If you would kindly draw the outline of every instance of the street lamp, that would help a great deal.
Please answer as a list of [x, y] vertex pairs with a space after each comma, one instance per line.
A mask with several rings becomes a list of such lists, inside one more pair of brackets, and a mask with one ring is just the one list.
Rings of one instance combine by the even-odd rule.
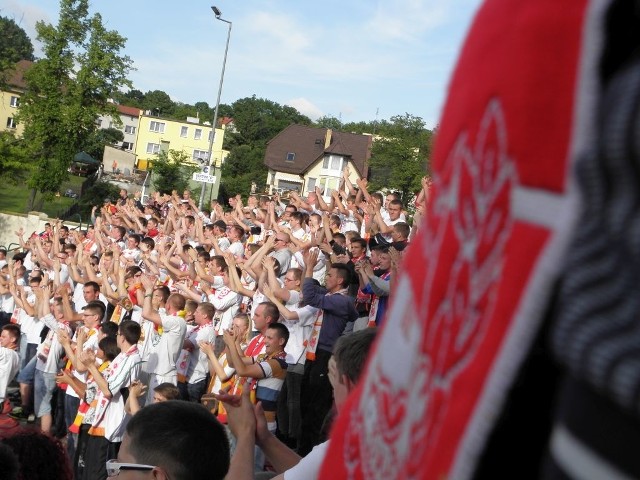
[[[211, 168], [213, 157], [212, 153], [219, 108], [222, 89], [226, 65], [227, 56], [232, 26], [232, 22], [221, 18], [222, 12], [215, 6], [210, 6], [217, 20], [219, 20], [228, 24], [228, 31], [224, 55], [221, 74], [218, 91], [212, 126], [212, 134], [209, 140], [208, 157], [208, 164]], [[201, 209], [203, 204], [205, 193], [206, 183], [203, 181], [201, 188], [199, 207]], [[212, 190], [219, 185], [219, 180], [216, 178], [216, 182], [212, 186]], [[215, 173], [215, 163], [214, 165], [214, 175]], [[216, 193], [217, 198], [217, 189], [215, 189]]]

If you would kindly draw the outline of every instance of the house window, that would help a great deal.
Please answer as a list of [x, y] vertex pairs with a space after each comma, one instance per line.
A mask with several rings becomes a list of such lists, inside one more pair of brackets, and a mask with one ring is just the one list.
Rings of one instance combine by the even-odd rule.
[[211, 131], [209, 131], [208, 136], [208, 141], [211, 142], [212, 142], [213, 134], [213, 130]]
[[332, 191], [339, 189], [340, 178], [336, 177], [321, 177], [319, 181], [320, 189], [324, 190], [323, 195], [325, 197], [330, 197]]
[[206, 151], [194, 149], [192, 158], [195, 162], [199, 159], [207, 161], [208, 157], [208, 152]]
[[135, 134], [136, 127], [134, 126], [125, 126], [125, 133], [128, 134]]
[[10, 106], [14, 108], [17, 108], [19, 105], [19, 97], [15, 96], [11, 96], [10, 101]]
[[111, 121], [110, 120], [108, 128], [110, 129], [113, 128], [113, 122]]
[[17, 124], [14, 118], [12, 117], [8, 117], [7, 120], [6, 127], [10, 129], [15, 129], [17, 125]]
[[194, 139], [196, 140], [200, 140], [202, 137], [202, 129], [195, 128]]
[[97, 128], [101, 128], [102, 124], [102, 119], [98, 118], [97, 120], [96, 118], [95, 124]]
[[126, 150], [131, 151], [133, 148], [133, 143], [131, 142], [123, 142], [122, 147], [123, 150]]
[[286, 180], [278, 180], [278, 189], [282, 191], [293, 191], [300, 192], [302, 185], [299, 183]]
[[293, 162], [295, 159], [295, 153], [291, 152], [288, 152], [286, 156], [286, 161], [289, 162]]
[[343, 157], [338, 155], [326, 155], [323, 160], [323, 164], [322, 168], [325, 170], [330, 170], [334, 172], [341, 172], [343, 163]]
[[150, 131], [158, 133], [164, 133], [165, 129], [165, 122], [151, 121], [150, 124]]
[[308, 178], [307, 183], [307, 193], [315, 191], [316, 181], [318, 179], [314, 178]]
[[159, 153], [160, 149], [160, 145], [158, 144], [152, 143], [148, 143], [147, 146], [146, 153], [149, 154], [155, 154]]
[[185, 138], [188, 136], [188, 127], [186, 126], [181, 126], [180, 135], [180, 137]]

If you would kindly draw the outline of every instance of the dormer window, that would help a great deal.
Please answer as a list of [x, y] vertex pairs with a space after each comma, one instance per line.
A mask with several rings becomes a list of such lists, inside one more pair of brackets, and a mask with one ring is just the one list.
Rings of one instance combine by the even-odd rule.
[[295, 159], [295, 153], [291, 152], [288, 152], [286, 156], [286, 161], [289, 162], [293, 162]]

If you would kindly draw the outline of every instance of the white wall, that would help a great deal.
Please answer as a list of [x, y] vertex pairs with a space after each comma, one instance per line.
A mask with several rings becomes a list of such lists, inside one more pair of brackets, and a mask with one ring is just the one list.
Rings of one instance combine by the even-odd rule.
[[[18, 244], [18, 240], [15, 232], [23, 227], [25, 233], [24, 238], [27, 239], [34, 231], [38, 233], [44, 231], [44, 224], [56, 219], [50, 219], [46, 214], [38, 212], [31, 212], [28, 214], [18, 214], [0, 213], [0, 245], [8, 248], [13, 243]], [[77, 228], [78, 223], [66, 221], [63, 223], [71, 229]], [[83, 223], [83, 229], [86, 229], [86, 225]], [[12, 248], [18, 247], [18, 245], [12, 245]]]

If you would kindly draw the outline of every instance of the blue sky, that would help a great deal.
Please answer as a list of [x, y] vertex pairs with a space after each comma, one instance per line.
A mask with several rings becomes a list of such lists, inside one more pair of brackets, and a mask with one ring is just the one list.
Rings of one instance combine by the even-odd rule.
[[[135, 68], [129, 76], [137, 89], [144, 91], [159, 89], [169, 94], [173, 100], [190, 103], [203, 100], [215, 105], [228, 24], [216, 20], [210, 8], [214, 4], [222, 11], [222, 17], [233, 22], [230, 44], [221, 102], [230, 104], [237, 99], [253, 95], [292, 106], [314, 119], [325, 114], [340, 117], [343, 122], [375, 119], [378, 108], [380, 119], [407, 113], [422, 117], [430, 128], [437, 123], [446, 92], [447, 83], [460, 47], [480, 0], [341, 0], [310, 1], [306, 0], [184, 0], [180, 2], [137, 0], [93, 0], [91, 10], [100, 12], [108, 28], [118, 31], [128, 39], [125, 53], [133, 59]], [[57, 0], [0, 0], [0, 15], [15, 19], [35, 39], [35, 22], [41, 20], [56, 24], [58, 9]]]

